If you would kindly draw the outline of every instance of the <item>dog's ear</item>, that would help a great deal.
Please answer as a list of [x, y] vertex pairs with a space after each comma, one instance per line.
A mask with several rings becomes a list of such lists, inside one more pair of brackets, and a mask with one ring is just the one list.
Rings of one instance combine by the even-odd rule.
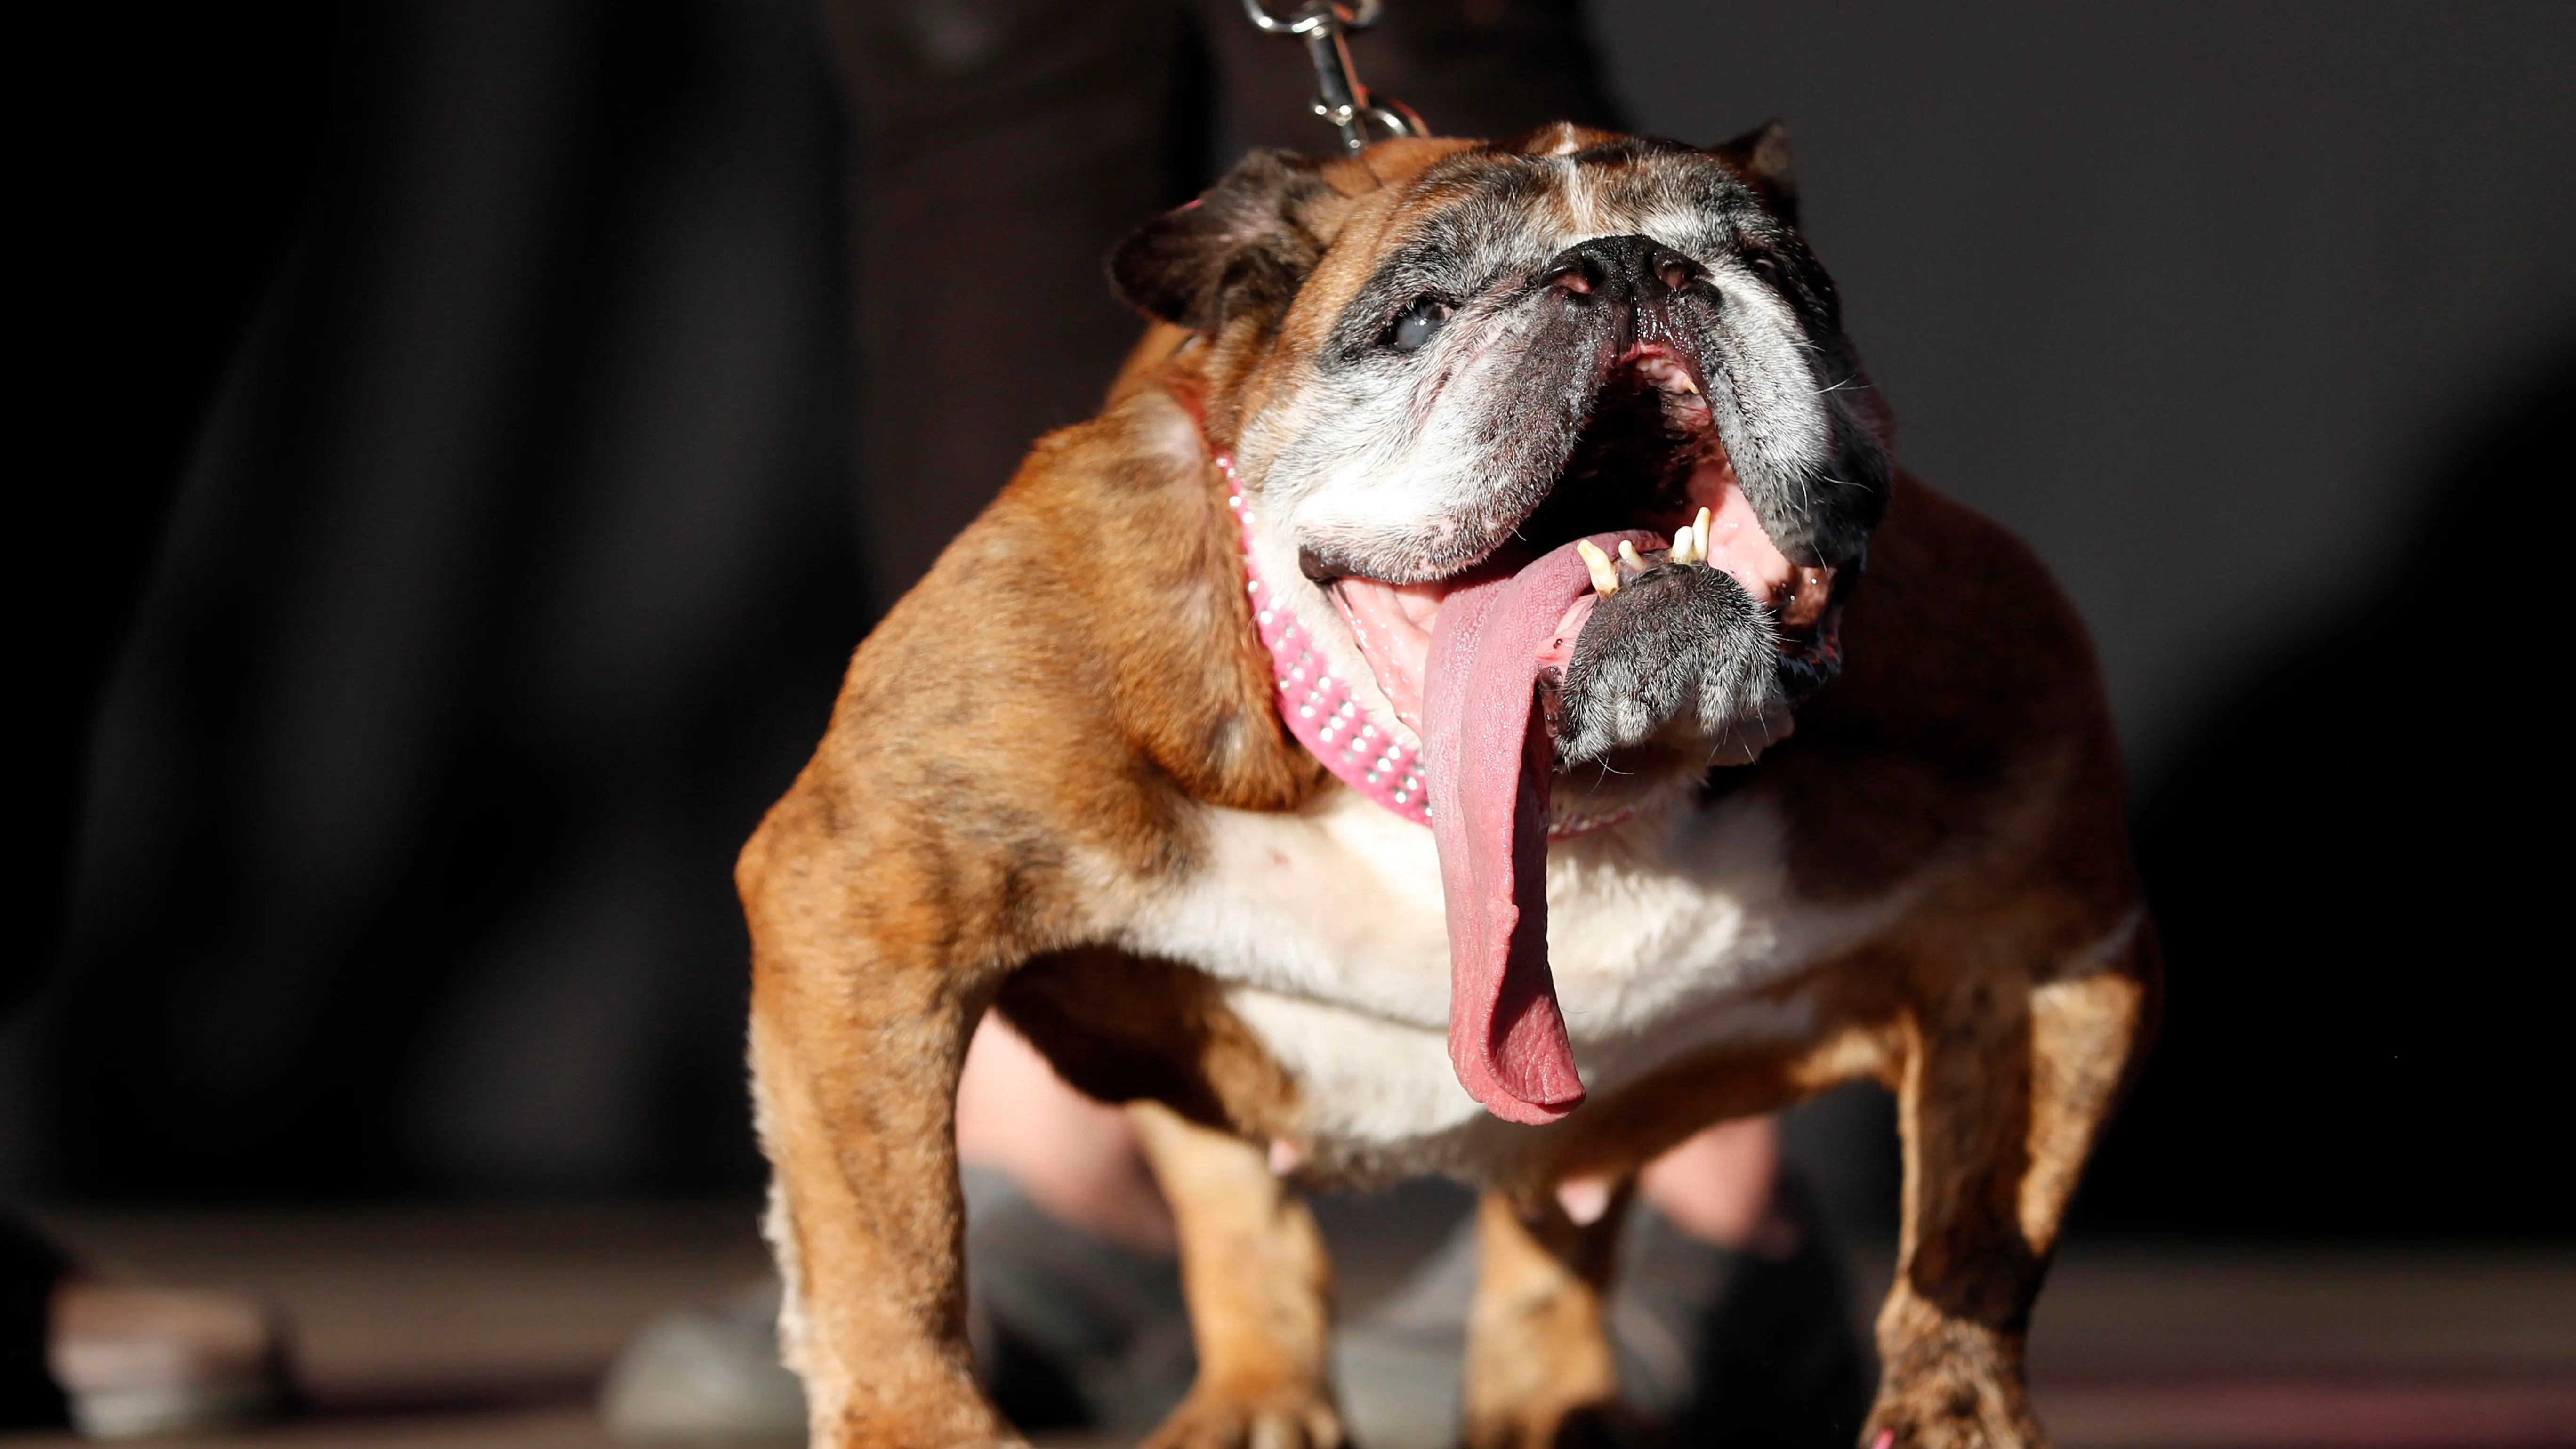
[[1232, 171], [1199, 198], [1149, 222], [1125, 239], [1110, 257], [1111, 280], [1122, 299], [1151, 316], [1197, 331], [1214, 331], [1229, 318], [1255, 308], [1283, 310], [1323, 253], [1326, 241], [1307, 226], [1307, 215], [1314, 202], [1337, 196], [1315, 161], [1286, 151], [1260, 150], [1248, 154]]
[[1798, 221], [1798, 199], [1787, 127], [1776, 119], [1707, 149], [1730, 165], [1759, 194], [1776, 215], [1794, 226]]

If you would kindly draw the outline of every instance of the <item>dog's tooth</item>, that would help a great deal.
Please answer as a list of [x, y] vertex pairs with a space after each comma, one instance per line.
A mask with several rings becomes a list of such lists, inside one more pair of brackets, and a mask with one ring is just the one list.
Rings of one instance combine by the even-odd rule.
[[1581, 540], [1576, 543], [1577, 552], [1584, 561], [1595, 592], [1605, 597], [1616, 593], [1620, 586], [1617, 571], [1610, 559], [1600, 548], [1589, 540]]
[[1641, 572], [1647, 567], [1632, 541], [1622, 540], [1619, 545], [1619, 557], [1622, 562]]
[[1694, 549], [1697, 560], [1704, 563], [1710, 555], [1710, 532], [1713, 521], [1712, 511], [1704, 506], [1698, 512], [1693, 528], [1695, 539]]

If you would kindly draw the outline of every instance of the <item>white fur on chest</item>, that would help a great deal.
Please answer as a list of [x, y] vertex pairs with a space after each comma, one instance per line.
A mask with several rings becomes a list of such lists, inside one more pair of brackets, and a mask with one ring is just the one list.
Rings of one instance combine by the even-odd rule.
[[[1135, 920], [1124, 945], [1198, 966], [1231, 985], [1229, 1004], [1299, 1082], [1315, 1141], [1369, 1151], [1454, 1133], [1485, 1116], [1455, 1080], [1446, 1047], [1450, 964], [1433, 833], [1340, 788], [1312, 808], [1294, 815], [1207, 809], [1210, 866]], [[1548, 866], [1550, 961], [1580, 1070], [1592, 1092], [1609, 1090], [1686, 1051], [1721, 1040], [1797, 1036], [1810, 1028], [1801, 1011], [1745, 1001], [1747, 992], [1836, 954], [1883, 928], [1902, 907], [1895, 897], [1857, 910], [1800, 903], [1789, 887], [1779, 815], [1762, 801], [1731, 798], [1554, 844]]]

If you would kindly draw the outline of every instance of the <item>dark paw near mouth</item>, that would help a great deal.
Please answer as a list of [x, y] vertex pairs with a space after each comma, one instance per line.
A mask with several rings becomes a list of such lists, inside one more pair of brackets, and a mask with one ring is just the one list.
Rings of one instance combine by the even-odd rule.
[[1762, 719], [1777, 697], [1775, 630], [1768, 614], [1725, 571], [1697, 564], [1673, 564], [1666, 555], [1649, 555], [1646, 567], [1599, 601], [1581, 631], [1549, 710], [1561, 758], [1570, 764], [1596, 759], [1610, 751], [1643, 743], [1677, 722], [1716, 742], [1735, 727]]

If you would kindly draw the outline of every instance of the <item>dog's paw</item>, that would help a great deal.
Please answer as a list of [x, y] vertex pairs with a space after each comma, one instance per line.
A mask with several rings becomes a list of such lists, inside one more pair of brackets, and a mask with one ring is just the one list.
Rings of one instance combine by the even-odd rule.
[[1679, 721], [1711, 744], [1717, 763], [1744, 763], [1785, 729], [1786, 705], [1777, 696], [1775, 631], [1771, 620], [1730, 574], [1704, 565], [1657, 561], [1600, 599], [1578, 637], [1550, 710], [1560, 757], [1572, 764], [1641, 743]]
[[1547, 1411], [1528, 1411], [1465, 1426], [1463, 1449], [1630, 1449], [1669, 1442], [1670, 1435], [1613, 1405], [1584, 1405]]
[[1318, 1395], [1296, 1394], [1256, 1403], [1228, 1394], [1192, 1392], [1145, 1442], [1142, 1449], [1340, 1449], [1345, 1440], [1339, 1416], [1328, 1401]]
[[1997, 1376], [1954, 1372], [1928, 1376], [1904, 1385], [1886, 1384], [1859, 1439], [1859, 1449], [2047, 1449], [2048, 1441], [2015, 1382]]
[[1873, 1419], [1859, 1439], [1859, 1449], [2048, 1449], [2048, 1439], [2027, 1415], [2003, 1419], [1972, 1413], [1922, 1416], [1901, 1415], [1892, 1420]]

